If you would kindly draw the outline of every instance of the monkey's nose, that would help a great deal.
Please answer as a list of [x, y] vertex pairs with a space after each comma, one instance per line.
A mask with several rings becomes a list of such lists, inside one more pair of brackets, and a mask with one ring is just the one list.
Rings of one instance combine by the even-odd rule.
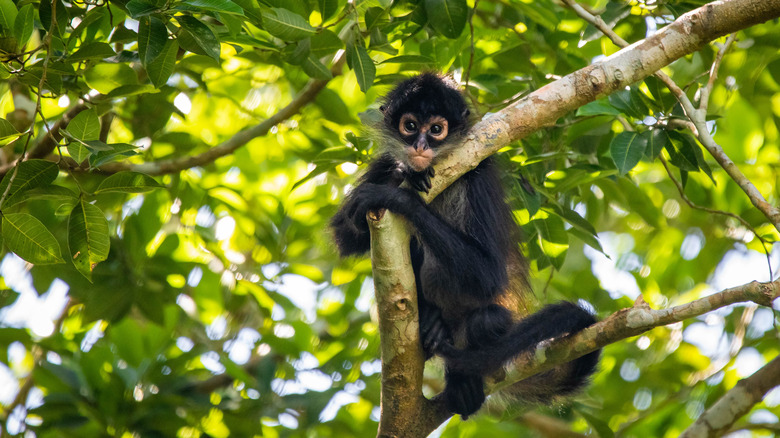
[[423, 137], [425, 136], [419, 136], [414, 145], [416, 151], [421, 152], [426, 150], [430, 148], [429, 147], [427, 140]]

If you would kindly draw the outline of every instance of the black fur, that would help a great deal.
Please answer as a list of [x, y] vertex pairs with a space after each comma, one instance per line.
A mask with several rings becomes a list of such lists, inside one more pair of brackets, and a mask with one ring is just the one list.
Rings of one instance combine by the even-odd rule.
[[[511, 307], [512, 276], [524, 283], [527, 269], [518, 248], [520, 233], [507, 204], [496, 166], [490, 158], [462, 177], [426, 206], [415, 190], [399, 187], [404, 180], [417, 190], [429, 189], [433, 171], [410, 172], [403, 158], [404, 143], [398, 132], [400, 114], [411, 113], [422, 120], [430, 116], [442, 116], [448, 119], [450, 134], [446, 140], [455, 141], [469, 130], [467, 105], [456, 88], [435, 74], [426, 73], [403, 82], [386, 96], [382, 109], [385, 117], [384, 126], [391, 148], [371, 164], [330, 223], [336, 243], [343, 257], [369, 251], [369, 232], [365, 217], [368, 211], [384, 208], [406, 217], [416, 230], [410, 247], [418, 294], [421, 341], [426, 359], [438, 354], [446, 360], [446, 387], [442, 395], [449, 409], [464, 416], [474, 413], [484, 402], [483, 377], [496, 371], [521, 353], [532, 349], [541, 341], [579, 331], [595, 322], [593, 315], [574, 304], [565, 302], [549, 306], [517, 322], [520, 309]], [[550, 386], [550, 395], [570, 393], [581, 387], [595, 368], [599, 352], [594, 352], [576, 360], [568, 366], [566, 375]]]

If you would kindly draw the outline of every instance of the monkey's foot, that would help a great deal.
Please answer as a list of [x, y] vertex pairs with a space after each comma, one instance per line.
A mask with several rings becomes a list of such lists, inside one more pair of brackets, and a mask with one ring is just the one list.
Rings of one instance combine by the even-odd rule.
[[465, 419], [476, 412], [481, 407], [485, 400], [482, 376], [476, 375], [448, 374], [447, 379], [447, 385], [443, 394], [446, 405], [449, 411], [459, 414]]

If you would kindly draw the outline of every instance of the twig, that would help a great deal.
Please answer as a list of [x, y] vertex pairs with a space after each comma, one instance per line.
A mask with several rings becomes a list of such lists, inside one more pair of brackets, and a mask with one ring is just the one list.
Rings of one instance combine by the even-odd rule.
[[695, 204], [687, 197], [681, 184], [674, 176], [665, 158], [661, 155], [658, 156], [669, 177], [676, 187], [682, 200], [692, 209], [703, 211], [712, 214], [724, 215], [735, 219], [751, 231], [754, 235], [761, 243], [767, 259], [769, 274], [769, 278], [773, 280], [773, 269], [771, 263], [771, 258], [767, 243], [747, 221], [737, 214], [720, 210], [713, 209]]

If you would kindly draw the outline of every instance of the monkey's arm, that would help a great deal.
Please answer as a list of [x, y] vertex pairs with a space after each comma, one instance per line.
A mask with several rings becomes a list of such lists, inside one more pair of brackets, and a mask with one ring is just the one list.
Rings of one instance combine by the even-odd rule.
[[[473, 235], [459, 231], [430, 210], [416, 192], [387, 185], [364, 183], [354, 189], [349, 200], [339, 214], [344, 222], [353, 223], [355, 227], [366, 227], [364, 217], [369, 210], [386, 209], [405, 217], [412, 223], [428, 252], [435, 260], [438, 275], [445, 281], [456, 286], [451, 292], [455, 294], [460, 293], [488, 302], [497, 294], [502, 292], [507, 283], [505, 254], [500, 250], [501, 246], [497, 240], [503, 230], [484, 230]], [[476, 218], [477, 222], [485, 218]], [[475, 224], [475, 230], [480, 227]]]
[[349, 194], [340, 209], [332, 219], [329, 225], [333, 232], [335, 242], [342, 256], [362, 254], [370, 249], [370, 237], [367, 224], [365, 220], [365, 212], [362, 218], [353, 218], [347, 212], [354, 210], [356, 201], [354, 194], [365, 184], [389, 185], [398, 186], [403, 180], [403, 172], [394, 158], [388, 154], [384, 154], [370, 164], [368, 169], [358, 182], [358, 186]]

